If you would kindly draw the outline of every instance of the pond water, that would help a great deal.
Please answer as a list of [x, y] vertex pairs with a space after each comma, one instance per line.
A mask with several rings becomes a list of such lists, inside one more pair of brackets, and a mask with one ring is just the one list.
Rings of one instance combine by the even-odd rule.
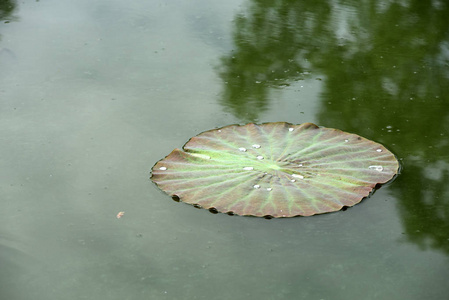
[[[252, 0], [206, 1], [28, 0], [22, 1], [4, 0], [0, 4], [0, 298], [5, 300], [98, 299], [308, 299], [324, 300], [373, 299], [446, 299], [449, 289], [449, 114], [449, 3], [436, 0], [368, 1]], [[380, 188], [372, 197], [345, 211], [310, 217], [271, 220], [216, 214], [173, 201], [149, 180], [152, 165], [198, 133], [229, 124], [272, 121], [309, 122], [354, 133], [383, 144], [398, 156], [403, 169], [395, 181]]]

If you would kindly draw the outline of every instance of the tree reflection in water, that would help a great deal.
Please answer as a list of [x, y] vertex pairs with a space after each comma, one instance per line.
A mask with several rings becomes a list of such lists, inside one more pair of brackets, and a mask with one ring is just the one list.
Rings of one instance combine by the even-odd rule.
[[[16, 17], [12, 15], [15, 10], [17, 5], [15, 0], [0, 0], [0, 23], [10, 23], [8, 22], [17, 20], [17, 17]], [[0, 43], [0, 69], [1, 71], [2, 63], [2, 56], [4, 56], [9, 59], [10, 58], [14, 56], [10, 50], [2, 47]], [[1, 40], [1, 33], [0, 35], [0, 42]]]
[[369, 137], [390, 147], [402, 160], [404, 168], [402, 174], [390, 188], [397, 197], [407, 239], [423, 247], [431, 247], [449, 253], [449, 184], [449, 68], [449, 6], [447, 2], [410, 0], [400, 1], [303, 1], [283, 0], [275, 1], [253, 0], [248, 10], [235, 18], [234, 40], [235, 50], [227, 56], [222, 58], [219, 73], [224, 83], [222, 105], [243, 121], [255, 120], [269, 106], [269, 90], [286, 86], [293, 82], [317, 74], [324, 79], [324, 91], [322, 95], [319, 115], [320, 125], [335, 127]]
[[18, 19], [17, 18], [12, 16], [12, 14], [15, 10], [17, 5], [15, 0], [0, 0], [0, 21], [7, 22], [14, 20]]

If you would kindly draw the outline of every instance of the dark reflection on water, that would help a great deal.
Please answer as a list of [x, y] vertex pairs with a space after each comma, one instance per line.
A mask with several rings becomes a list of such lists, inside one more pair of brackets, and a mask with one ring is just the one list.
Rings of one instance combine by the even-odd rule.
[[390, 188], [397, 197], [407, 240], [424, 248], [429, 247], [442, 250], [449, 255], [449, 187], [448, 183], [449, 163], [449, 20], [449, 4], [443, 1], [403, 1], [399, 3], [387, 1], [339, 1], [325, 4], [315, 1], [272, 1], [252, 0], [250, 9], [236, 16], [234, 38], [235, 50], [223, 59], [220, 75], [225, 84], [222, 105], [244, 121], [254, 120], [267, 108], [269, 100], [268, 93], [272, 87], [281, 88], [304, 78], [322, 79], [324, 88], [319, 114], [320, 125], [335, 127], [362, 135], [385, 144], [401, 158], [404, 168], [402, 174]]
[[334, 55], [330, 52], [322, 54], [322, 62], [318, 69], [326, 74], [325, 92], [320, 113], [321, 124], [330, 126], [338, 123], [341, 128], [371, 137], [387, 145], [402, 158], [404, 168], [402, 174], [391, 187], [398, 200], [399, 208], [407, 239], [420, 245], [440, 249], [449, 254], [449, 237], [447, 236], [449, 224], [449, 189], [447, 178], [449, 170], [449, 142], [447, 134], [449, 127], [449, 75], [448, 71], [449, 53], [449, 34], [448, 5], [433, 6], [431, 2], [409, 1], [407, 6], [393, 4], [376, 9], [374, 4], [363, 9], [355, 7], [347, 20], [347, 24], [358, 24], [359, 28], [345, 38], [340, 47], [340, 53]]
[[330, 8], [316, 1], [263, 1], [257, 0], [252, 2], [247, 14], [238, 14], [234, 20], [235, 24], [233, 39], [235, 46], [235, 50], [227, 56], [222, 58], [222, 66], [220, 70], [220, 76], [225, 84], [222, 105], [228, 108], [235, 116], [246, 121], [251, 121], [257, 118], [259, 114], [267, 109], [269, 88], [279, 88], [290, 85], [294, 81], [310, 77], [308, 57], [321, 43], [317, 43], [308, 39], [317, 32], [323, 32], [323, 21], [329, 17]]
[[[18, 18], [13, 15], [14, 11], [15, 11], [17, 6], [16, 1], [12, 0], [0, 0], [0, 23], [8, 23], [12, 21], [16, 21]], [[15, 54], [9, 49], [0, 47], [0, 76], [3, 75], [1, 71], [7, 69], [7, 65], [10, 61], [15, 59]], [[2, 38], [0, 31], [0, 42]]]
[[405, 232], [409, 241], [418, 244], [422, 250], [432, 248], [441, 250], [449, 255], [449, 190], [448, 186], [449, 178], [449, 164], [440, 161], [430, 164], [426, 167], [419, 164], [410, 164], [409, 169], [402, 176], [401, 181], [403, 182], [395, 191], [400, 200], [400, 211], [405, 227]]
[[16, 8], [16, 1], [12, 0], [0, 0], [0, 21], [7, 22], [17, 19], [14, 17], [12, 17], [12, 14]]

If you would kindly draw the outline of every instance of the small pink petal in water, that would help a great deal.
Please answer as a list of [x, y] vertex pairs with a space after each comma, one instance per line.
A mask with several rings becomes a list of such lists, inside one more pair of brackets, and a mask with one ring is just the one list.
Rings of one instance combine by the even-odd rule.
[[119, 219], [123, 216], [125, 212], [122, 211], [118, 213], [116, 217]]

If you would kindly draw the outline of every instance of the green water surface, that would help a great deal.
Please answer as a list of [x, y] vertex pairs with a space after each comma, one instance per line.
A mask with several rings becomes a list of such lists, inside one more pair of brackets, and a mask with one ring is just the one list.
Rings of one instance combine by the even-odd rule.
[[[145, 299], [194, 299], [419, 300], [442, 300], [449, 296], [449, 2], [438, 0], [366, 1], [258, 0], [122, 1], [114, 0], [0, 0], [0, 300]], [[372, 197], [345, 211], [310, 217], [271, 220], [215, 214], [173, 201], [148, 180], [152, 165], [198, 133], [233, 123], [284, 121], [297, 124], [309, 122], [354, 133], [381, 143], [396, 154], [402, 165], [401, 173], [393, 182], [382, 187]]]

